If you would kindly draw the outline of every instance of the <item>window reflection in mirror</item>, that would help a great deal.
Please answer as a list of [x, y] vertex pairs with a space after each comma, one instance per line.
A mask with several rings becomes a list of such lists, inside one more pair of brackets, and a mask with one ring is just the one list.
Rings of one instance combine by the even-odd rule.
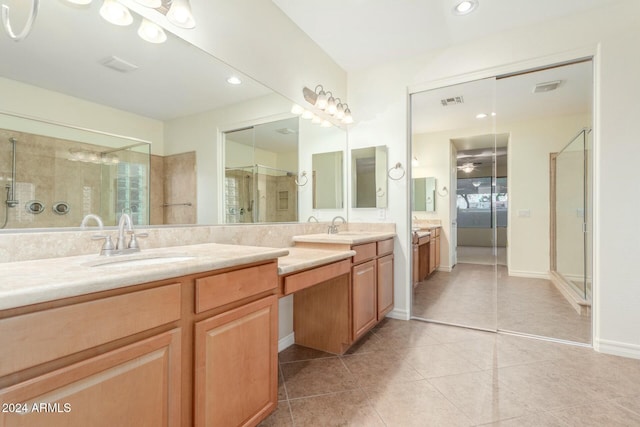
[[378, 146], [351, 150], [352, 190], [352, 208], [387, 208], [387, 146]]
[[225, 133], [225, 179], [224, 183], [225, 223], [298, 222], [298, 201], [297, 189], [298, 171], [298, 143], [299, 119], [295, 117], [231, 131]]
[[338, 209], [342, 208], [344, 204], [343, 195], [343, 188], [344, 184], [343, 175], [343, 152], [341, 151], [326, 153], [317, 153], [312, 155], [313, 183], [313, 209]]

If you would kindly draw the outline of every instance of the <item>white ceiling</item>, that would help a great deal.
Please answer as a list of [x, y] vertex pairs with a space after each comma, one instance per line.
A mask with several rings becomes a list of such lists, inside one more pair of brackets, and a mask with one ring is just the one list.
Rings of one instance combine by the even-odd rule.
[[456, 16], [452, 14], [454, 0], [272, 0], [280, 9], [345, 70], [351, 71], [386, 62], [415, 56], [434, 49], [465, 42], [506, 30], [545, 21], [615, 3], [620, 0], [479, 0], [479, 8], [470, 15]]

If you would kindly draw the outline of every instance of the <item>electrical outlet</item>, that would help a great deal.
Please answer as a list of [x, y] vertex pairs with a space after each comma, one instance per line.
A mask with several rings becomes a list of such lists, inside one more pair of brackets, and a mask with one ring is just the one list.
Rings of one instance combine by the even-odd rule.
[[378, 209], [378, 219], [381, 220], [385, 220], [386, 218], [386, 209]]

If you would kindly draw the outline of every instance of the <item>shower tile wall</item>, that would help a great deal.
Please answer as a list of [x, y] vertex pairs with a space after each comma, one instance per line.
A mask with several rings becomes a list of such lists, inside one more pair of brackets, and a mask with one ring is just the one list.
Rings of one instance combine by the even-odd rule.
[[[166, 156], [151, 155], [150, 196], [150, 223], [156, 225], [163, 224], [195, 224], [197, 210], [196, 157], [195, 151]], [[182, 205], [191, 202], [191, 206]], [[166, 204], [171, 206], [162, 206]]]
[[[18, 206], [8, 209], [8, 220], [6, 228], [68, 227], [79, 226], [83, 217], [90, 212], [99, 212], [101, 200], [101, 165], [87, 162], [69, 161], [70, 149], [100, 151], [99, 147], [87, 144], [5, 130], [0, 130], [0, 184], [1, 188], [0, 225], [4, 222], [6, 205], [7, 187], [11, 181], [12, 145], [9, 141], [10, 136], [16, 138], [16, 174], [15, 197], [19, 202]], [[44, 204], [45, 210], [38, 214], [29, 213], [26, 208], [26, 203], [32, 200], [38, 200]], [[55, 202], [67, 202], [70, 208], [66, 215], [57, 215], [52, 208]]]

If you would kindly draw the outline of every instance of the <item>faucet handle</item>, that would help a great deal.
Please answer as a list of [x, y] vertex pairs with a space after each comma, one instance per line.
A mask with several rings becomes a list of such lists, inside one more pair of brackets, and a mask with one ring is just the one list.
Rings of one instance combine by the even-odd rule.
[[132, 231], [131, 231], [127, 233], [131, 234], [131, 237], [127, 247], [130, 249], [140, 249], [137, 239], [137, 237], [145, 238], [148, 237], [148, 233], [139, 233], [137, 234]]
[[104, 251], [110, 251], [115, 249], [115, 246], [110, 235], [92, 235], [91, 238], [93, 240], [99, 240], [104, 239], [105, 241], [101, 249], [101, 253], [104, 253]]

